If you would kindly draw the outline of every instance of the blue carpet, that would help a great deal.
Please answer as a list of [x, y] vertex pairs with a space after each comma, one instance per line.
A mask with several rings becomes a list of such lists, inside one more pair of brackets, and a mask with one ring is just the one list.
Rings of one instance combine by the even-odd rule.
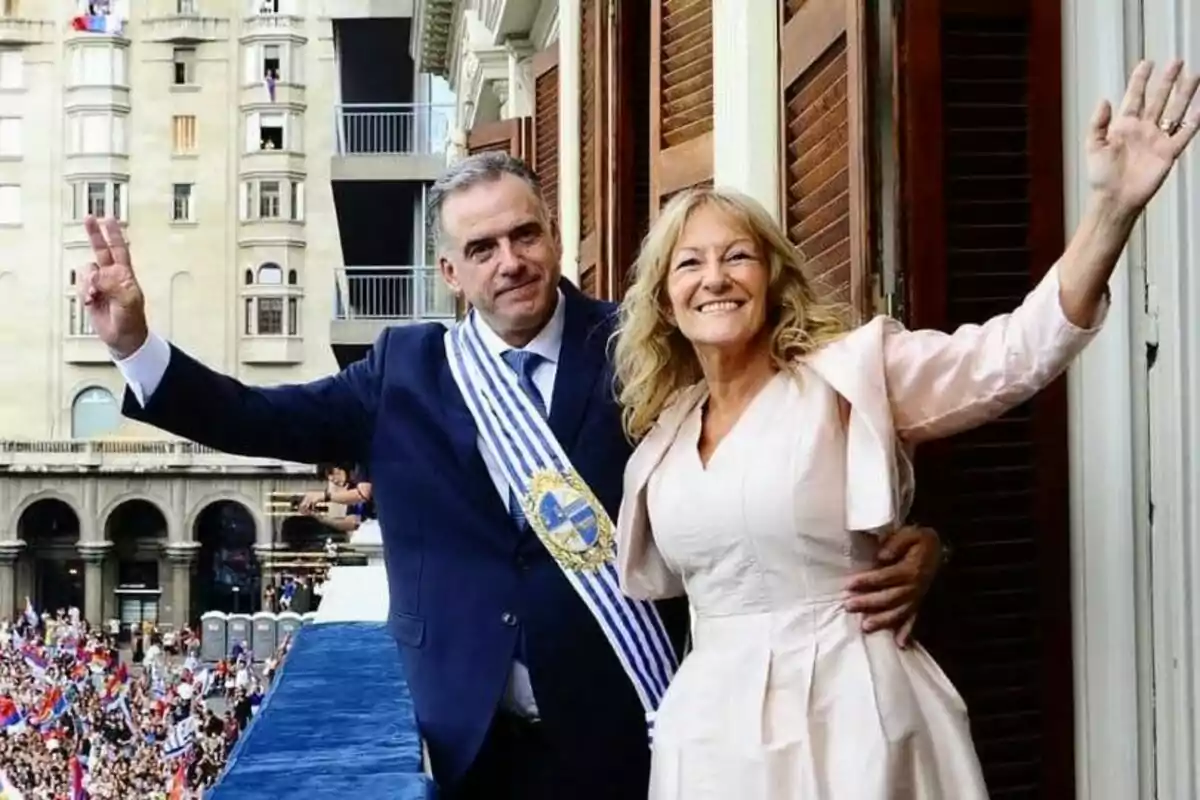
[[299, 633], [279, 675], [260, 709], [231, 754], [222, 780], [205, 796], [207, 800], [346, 800], [351, 797], [390, 800], [429, 800], [435, 796], [434, 786], [421, 770], [421, 743], [416, 727], [411, 697], [403, 676], [396, 646], [382, 623], [306, 624]]

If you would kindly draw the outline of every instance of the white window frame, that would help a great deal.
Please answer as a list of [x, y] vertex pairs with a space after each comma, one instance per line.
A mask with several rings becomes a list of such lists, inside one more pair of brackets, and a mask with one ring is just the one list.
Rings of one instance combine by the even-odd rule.
[[[278, 111], [274, 112], [251, 112], [244, 117], [245, 153], [266, 152], [285, 152], [298, 153], [303, 152], [303, 129], [304, 118], [301, 113], [292, 111]], [[263, 138], [264, 121], [282, 122], [282, 145], [278, 148], [268, 150], [262, 146]]]
[[23, 156], [23, 121], [21, 117], [9, 116], [0, 116], [0, 158], [19, 158]]
[[[82, 112], [68, 116], [68, 155], [127, 155], [127, 115], [104, 112]], [[107, 139], [107, 141], [90, 142], [90, 138]], [[88, 134], [97, 134], [94, 138]]]
[[21, 184], [0, 184], [0, 226], [17, 226], [22, 225]]
[[20, 47], [5, 46], [0, 48], [0, 90], [19, 90], [25, 88], [24, 75], [24, 53]]
[[293, 179], [289, 181], [289, 192], [288, 209], [290, 221], [297, 222], [303, 222], [305, 219], [305, 181]]
[[[196, 187], [194, 183], [173, 183], [171, 195], [171, 222], [175, 224], [187, 224], [196, 222]], [[188, 187], [186, 192], [182, 194], [178, 191], [180, 187]]]
[[126, 47], [103, 43], [87, 43], [72, 47], [69, 61], [68, 86], [75, 87], [128, 87], [128, 52]]
[[122, 222], [128, 223], [129, 219], [128, 207], [129, 201], [128, 183], [122, 179], [78, 179], [68, 184], [68, 208], [71, 220], [77, 222], [82, 220], [89, 211], [89, 185], [104, 184], [104, 207], [106, 212]]
[[[196, 71], [197, 47], [174, 47], [172, 53], [172, 63], [171, 86], [196, 86]], [[184, 68], [184, 83], [178, 83], [176, 79], [178, 67], [182, 64]]]

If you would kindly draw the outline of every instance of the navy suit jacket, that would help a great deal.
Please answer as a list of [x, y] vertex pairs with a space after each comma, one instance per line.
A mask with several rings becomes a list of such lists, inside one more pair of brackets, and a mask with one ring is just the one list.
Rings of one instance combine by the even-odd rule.
[[[333, 376], [302, 385], [255, 389], [209, 369], [173, 348], [169, 368], [144, 409], [127, 391], [124, 414], [225, 452], [309, 463], [355, 461], [368, 466], [382, 530], [390, 596], [389, 628], [399, 648], [437, 780], [446, 785], [461, 777], [476, 756], [505, 688], [520, 636], [524, 635], [525, 657], [546, 734], [567, 766], [574, 798], [644, 798], [650, 765], [644, 714], [633, 688], [599, 626], [534, 534], [512, 522], [478, 452], [476, 427], [449, 370], [441, 324], [388, 328], [365, 358]], [[576, 468], [615, 520], [621, 500], [623, 471], [632, 449], [621, 429], [608, 356], [616, 306], [588, 298], [564, 280], [565, 322], [549, 423]], [[687, 603], [681, 599], [658, 604], [679, 653], [687, 632]]]

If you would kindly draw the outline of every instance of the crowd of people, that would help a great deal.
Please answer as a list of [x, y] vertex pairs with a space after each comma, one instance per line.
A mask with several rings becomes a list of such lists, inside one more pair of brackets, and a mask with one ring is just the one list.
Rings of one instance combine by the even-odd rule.
[[197, 800], [219, 777], [227, 757], [252, 718], [289, 645], [285, 642], [260, 673], [244, 645], [235, 645], [228, 660], [205, 666], [199, 662], [199, 638], [186, 629], [165, 639], [150, 628], [135, 638], [136, 660], [120, 650], [112, 632], [92, 626], [73, 608], [38, 615], [27, 600], [24, 612], [14, 621], [0, 621], [0, 796], [40, 800]]

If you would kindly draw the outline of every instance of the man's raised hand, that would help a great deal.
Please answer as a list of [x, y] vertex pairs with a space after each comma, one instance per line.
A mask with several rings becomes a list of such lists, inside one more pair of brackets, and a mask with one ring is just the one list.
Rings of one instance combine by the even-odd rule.
[[89, 215], [84, 222], [93, 254], [93, 261], [84, 268], [76, 288], [91, 320], [93, 330], [118, 358], [126, 358], [138, 350], [148, 337], [144, 297], [133, 270], [130, 252], [118, 221], [110, 218], [99, 220]]

